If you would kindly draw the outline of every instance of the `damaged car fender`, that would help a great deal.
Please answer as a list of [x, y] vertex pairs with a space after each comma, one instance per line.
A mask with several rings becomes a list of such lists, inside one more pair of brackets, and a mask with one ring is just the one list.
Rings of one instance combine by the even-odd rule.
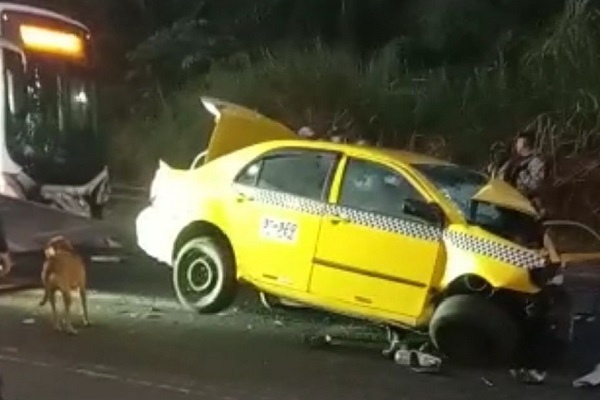
[[500, 288], [513, 291], [532, 294], [536, 293], [541, 289], [529, 280], [530, 271], [544, 267], [544, 259], [536, 251], [523, 248], [511, 242], [497, 238], [477, 227], [469, 226], [451, 226], [444, 234], [443, 240], [446, 253], [446, 268], [440, 287], [447, 287], [455, 281], [464, 276], [477, 276], [486, 282], [494, 288]]

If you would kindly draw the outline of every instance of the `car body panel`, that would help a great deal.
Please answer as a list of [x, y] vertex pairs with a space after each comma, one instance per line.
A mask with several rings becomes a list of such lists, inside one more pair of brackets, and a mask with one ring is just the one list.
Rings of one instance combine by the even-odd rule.
[[[236, 260], [238, 278], [248, 282], [265, 292], [315, 307], [346, 315], [403, 325], [416, 326], [427, 323], [434, 309], [431, 299], [461, 277], [469, 275], [479, 276], [496, 288], [528, 294], [541, 290], [529, 279], [529, 270], [543, 267], [546, 261], [543, 251], [529, 249], [468, 223], [461, 211], [411, 164], [451, 164], [431, 157], [408, 152], [301, 139], [296, 138], [291, 130], [252, 111], [229, 103], [203, 99], [207, 108], [216, 108], [216, 124], [203, 164], [188, 170], [176, 170], [161, 162], [152, 186], [151, 205], [138, 216], [138, 242], [147, 253], [167, 263], [172, 262], [179, 234], [187, 226], [196, 222], [207, 222], [221, 230], [231, 243]], [[338, 203], [348, 160], [364, 160], [384, 166], [409, 182], [425, 201], [438, 204], [445, 216], [445, 223], [439, 225], [348, 208]], [[308, 198], [236, 181], [244, 169], [271, 153], [281, 151], [315, 151], [336, 153], [339, 158], [323, 199]], [[476, 201], [490, 203], [532, 216], [537, 215], [531, 204], [514, 189], [502, 181], [491, 180], [472, 198]], [[285, 173], [293, 180], [294, 172]]]
[[[342, 178], [345, 172], [348, 157], [346, 157], [338, 169], [329, 199], [330, 204], [324, 216], [314, 258], [313, 273], [309, 290], [314, 295], [343, 301], [351, 305], [357, 305], [395, 313], [414, 319], [420, 316], [429, 297], [432, 279], [439, 267], [442, 231], [437, 227], [425, 223], [405, 220], [368, 211], [337, 206]], [[380, 164], [394, 170], [413, 184], [412, 178], [401, 171], [393, 163], [379, 161]], [[429, 193], [419, 187], [420, 194], [427, 199], [431, 199]], [[410, 264], [398, 264], [398, 260], [411, 260]], [[360, 156], [356, 156], [351, 159], [373, 161]]]
[[[297, 199], [292, 196], [236, 185], [234, 190], [235, 196], [229, 207], [229, 225], [234, 227], [230, 232], [230, 239], [236, 252], [237, 263], [241, 275], [253, 281], [263, 281], [270, 284], [283, 286], [291, 290], [306, 291], [310, 280], [312, 259], [320, 228], [322, 211], [325, 207], [324, 203], [312, 202], [307, 206], [300, 206], [302, 202], [309, 202], [309, 200]], [[287, 207], [274, 206], [273, 202], [285, 202]]]
[[476, 194], [472, 198], [472, 200], [488, 203], [521, 212], [528, 215], [537, 216], [537, 212], [530, 202], [515, 189], [504, 181], [497, 179], [493, 179]]
[[410, 328], [423, 326], [427, 323], [433, 312], [433, 308], [429, 304], [418, 319], [394, 312], [372, 307], [358, 303], [349, 304], [348, 302], [335, 297], [329, 297], [319, 296], [312, 293], [292, 290], [277, 284], [272, 284], [267, 282], [244, 278], [244, 280], [259, 290], [309, 307], [326, 311], [341, 315], [371, 321], [377, 323], [384, 321], [392, 325]]
[[446, 252], [445, 273], [439, 285], [440, 290], [462, 276], [471, 275], [479, 276], [484, 279], [494, 287], [525, 293], [537, 293], [540, 289], [529, 280], [528, 271], [540, 267], [544, 260], [538, 252], [521, 247], [509, 241], [497, 237], [478, 227], [455, 224], [448, 227], [444, 235], [444, 240]]

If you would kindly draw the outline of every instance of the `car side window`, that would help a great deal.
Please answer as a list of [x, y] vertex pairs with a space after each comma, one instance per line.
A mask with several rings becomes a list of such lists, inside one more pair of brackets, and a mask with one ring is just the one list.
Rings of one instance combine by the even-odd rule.
[[339, 205], [364, 211], [376, 213], [394, 217], [414, 219], [403, 212], [403, 204], [406, 199], [425, 200], [422, 196], [406, 178], [397, 172], [383, 165], [363, 160], [350, 159], [345, 170], [339, 201]]
[[270, 155], [248, 166], [236, 179], [236, 183], [254, 186], [264, 189], [290, 194], [317, 200], [324, 200], [327, 195], [326, 191], [329, 178], [337, 158], [336, 154], [313, 151], [292, 151], [283, 153]]
[[247, 166], [236, 178], [235, 182], [239, 184], [248, 186], [252, 186], [256, 185], [261, 168], [262, 164], [262, 160], [258, 160]]

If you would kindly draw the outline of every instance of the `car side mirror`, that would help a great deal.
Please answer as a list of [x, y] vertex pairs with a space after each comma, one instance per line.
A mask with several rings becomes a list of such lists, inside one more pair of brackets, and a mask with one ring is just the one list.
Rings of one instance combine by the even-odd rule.
[[403, 204], [403, 211], [405, 214], [413, 216], [424, 220], [431, 223], [438, 224], [442, 225], [445, 220], [445, 216], [442, 209], [435, 203], [429, 203], [424, 201], [412, 199], [406, 199]]

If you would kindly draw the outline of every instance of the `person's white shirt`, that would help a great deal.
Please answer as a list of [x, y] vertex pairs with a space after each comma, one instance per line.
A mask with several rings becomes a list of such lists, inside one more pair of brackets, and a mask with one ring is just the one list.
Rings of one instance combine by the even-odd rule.
[[300, 137], [309, 139], [315, 137], [315, 133], [311, 128], [307, 126], [303, 126], [303, 127], [299, 129], [297, 133]]

